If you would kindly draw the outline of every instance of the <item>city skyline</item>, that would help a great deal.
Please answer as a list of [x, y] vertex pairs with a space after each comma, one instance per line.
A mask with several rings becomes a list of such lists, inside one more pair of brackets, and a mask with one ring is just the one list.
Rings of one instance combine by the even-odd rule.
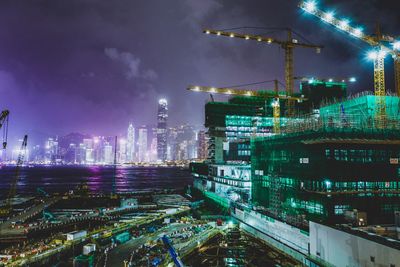
[[[346, 77], [353, 76], [359, 78], [356, 90], [373, 89], [372, 64], [365, 59], [365, 46], [359, 42], [342, 38], [340, 33], [329, 31], [316, 23], [306, 23], [307, 19], [296, 6], [296, 1], [237, 3], [225, 0], [183, 1], [168, 3], [153, 0], [142, 3], [115, 1], [111, 3], [71, 1], [44, 1], [39, 4], [26, 1], [22, 5], [7, 0], [0, 3], [0, 23], [14, 30], [1, 30], [0, 36], [3, 41], [0, 45], [0, 87], [4, 96], [0, 100], [0, 107], [10, 109], [10, 136], [19, 139], [26, 133], [33, 139], [55, 133], [60, 135], [80, 131], [102, 135], [113, 134], [114, 129], [125, 130], [125, 124], [131, 120], [138, 125], [145, 124], [156, 115], [157, 100], [165, 96], [170, 102], [170, 123], [174, 126], [186, 121], [195, 124], [202, 124], [203, 118], [202, 105], [209, 96], [187, 92], [185, 88], [191, 84], [210, 86], [227, 86], [275, 79], [284, 80], [282, 69], [283, 55], [278, 48], [267, 47], [254, 43], [244, 43], [227, 40], [223, 42], [202, 34], [202, 30], [209, 27], [218, 29], [245, 26], [280, 27], [292, 26], [294, 30], [314, 43], [326, 45], [321, 54], [308, 59], [313, 51], [296, 53], [296, 61], [295, 74], [323, 77]], [[398, 2], [363, 1], [364, 9], [359, 9], [354, 1], [323, 1], [329, 7], [340, 9], [343, 15], [350, 14], [355, 24], [366, 25], [365, 32], [374, 33], [373, 17], [386, 17], [381, 23], [383, 33], [395, 32], [399, 23], [397, 13]], [[393, 88], [392, 76], [388, 68], [389, 89]], [[157, 17], [165, 23], [156, 23], [153, 17]], [[336, 64], [342, 66], [332, 71], [331, 66]], [[273, 84], [266, 84], [259, 87], [272, 88]], [[262, 10], [269, 10], [267, 17]], [[26, 110], [34, 104], [34, 109]]]

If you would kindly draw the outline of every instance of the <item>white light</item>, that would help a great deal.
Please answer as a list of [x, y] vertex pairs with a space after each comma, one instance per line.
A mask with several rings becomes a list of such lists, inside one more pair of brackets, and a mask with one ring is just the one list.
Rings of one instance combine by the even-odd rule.
[[162, 105], [163, 104], [167, 104], [167, 100], [163, 98], [159, 100], [159, 104]]
[[195, 91], [199, 91], [200, 90], [199, 86], [195, 86], [194, 89]]
[[354, 30], [353, 34], [358, 37], [361, 37], [363, 35], [362, 30], [361, 28], [358, 28], [354, 29]]
[[342, 29], [347, 29], [349, 25], [349, 21], [347, 20], [343, 20], [339, 23], [339, 27]]
[[209, 34], [210, 34], [210, 31], [209, 30], [205, 30], [207, 31], [204, 33]]
[[316, 5], [314, 1], [310, 1], [306, 2], [304, 7], [307, 12], [312, 13], [316, 10]]
[[400, 50], [400, 41], [395, 41], [397, 42], [393, 43], [393, 48], [397, 50]]
[[228, 94], [232, 94], [231, 90], [227, 90], [226, 94], [227, 93]]
[[374, 60], [378, 57], [378, 53], [376, 51], [372, 51], [368, 53], [368, 57], [369, 59]]
[[334, 13], [332, 12], [328, 12], [327, 14], [326, 12], [323, 18], [324, 20], [328, 22], [332, 22], [334, 18]]
[[333, 79], [331, 78], [327, 81], [329, 82], [333, 82]]
[[219, 37], [221, 34], [221, 32], [218, 31], [217, 34]]
[[249, 36], [245, 36], [245, 39], [248, 40], [251, 38]]
[[247, 92], [247, 96], [248, 94], [250, 97], [251, 93], [252, 92]]
[[272, 43], [272, 39], [268, 39], [268, 41], [267, 41], [269, 44]]
[[351, 82], [356, 82], [357, 81], [355, 77], [352, 77], [348, 80]]
[[215, 92], [216, 90], [216, 88], [212, 87], [210, 88], [210, 92]]
[[230, 35], [231, 38], [235, 37], [235, 36], [232, 32]]
[[[257, 41], [261, 42], [263, 40], [261, 39], [263, 38], [259, 37], [258, 36]], [[268, 42], [269, 42], [269, 41], [268, 40]]]

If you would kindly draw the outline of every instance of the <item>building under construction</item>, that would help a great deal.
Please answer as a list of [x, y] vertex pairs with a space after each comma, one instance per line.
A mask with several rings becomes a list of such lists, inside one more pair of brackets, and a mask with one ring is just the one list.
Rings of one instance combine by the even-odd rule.
[[[400, 98], [395, 96], [381, 97], [366, 93], [346, 98], [347, 84], [314, 80], [301, 82], [301, 94], [307, 95], [307, 101], [296, 103], [295, 109], [297, 116], [293, 117], [284, 117], [285, 109], [281, 109], [279, 121], [279, 133], [274, 132], [274, 122], [272, 100], [254, 97], [234, 97], [226, 102], [210, 102], [206, 104], [206, 124], [210, 141], [210, 154], [208, 160], [202, 163], [195, 163], [190, 166], [194, 177], [194, 187], [202, 192], [206, 198], [231, 211], [232, 216], [241, 222], [242, 227], [247, 231], [279, 247], [284, 243], [284, 252], [290, 254], [310, 267], [321, 263], [308, 256], [315, 231], [311, 233], [310, 225], [314, 223], [331, 226], [347, 223], [357, 227], [365, 227], [371, 224], [394, 224], [395, 212], [400, 210], [400, 164]], [[382, 109], [386, 113], [382, 117]]]

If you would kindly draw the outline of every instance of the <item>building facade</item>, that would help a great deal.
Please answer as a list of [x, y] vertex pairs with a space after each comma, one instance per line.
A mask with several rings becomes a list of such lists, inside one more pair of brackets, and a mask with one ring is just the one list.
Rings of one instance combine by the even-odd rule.
[[166, 161], [167, 159], [167, 131], [168, 109], [168, 104], [166, 99], [160, 99], [158, 103], [157, 124], [157, 157], [159, 161]]

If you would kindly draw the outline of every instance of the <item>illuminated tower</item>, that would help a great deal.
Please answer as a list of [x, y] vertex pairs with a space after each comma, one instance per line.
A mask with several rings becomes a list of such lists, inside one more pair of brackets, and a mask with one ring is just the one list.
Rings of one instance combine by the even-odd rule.
[[127, 156], [127, 161], [130, 162], [134, 161], [135, 159], [134, 154], [135, 156], [135, 130], [132, 123], [130, 123], [130, 124], [127, 131], [127, 152], [126, 150]]
[[160, 99], [158, 104], [157, 125], [157, 156], [158, 160], [163, 161], [167, 160], [167, 130], [168, 108], [168, 104], [166, 99]]

